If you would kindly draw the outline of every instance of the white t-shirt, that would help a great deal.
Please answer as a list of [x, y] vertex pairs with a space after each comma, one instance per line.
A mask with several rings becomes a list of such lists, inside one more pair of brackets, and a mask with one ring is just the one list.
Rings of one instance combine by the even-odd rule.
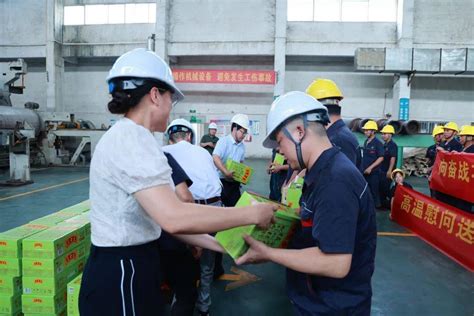
[[218, 173], [211, 156], [208, 151], [201, 147], [193, 145], [188, 142], [183, 140], [175, 144], [166, 146], [163, 147], [163, 151], [170, 153], [183, 169], [188, 176], [194, 183], [188, 188], [192, 194], [194, 199], [208, 199], [221, 196], [221, 184]]
[[140, 245], [159, 238], [161, 234], [161, 228], [145, 211], [132, 194], [141, 190], [160, 185], [172, 185], [171, 176], [171, 170], [163, 153], [153, 134], [149, 130], [127, 118], [123, 118], [113, 125], [102, 137], [96, 147], [90, 166], [90, 194], [91, 208], [90, 215], [92, 235], [92, 243], [97, 246], [106, 247]]

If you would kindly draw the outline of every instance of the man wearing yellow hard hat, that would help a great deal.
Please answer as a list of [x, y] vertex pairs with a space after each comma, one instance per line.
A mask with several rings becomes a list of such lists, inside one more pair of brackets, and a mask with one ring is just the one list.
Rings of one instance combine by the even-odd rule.
[[456, 138], [457, 133], [459, 132], [458, 125], [454, 122], [448, 122], [443, 126], [444, 130], [444, 137], [445, 141], [441, 146], [444, 150], [449, 152], [454, 151], [461, 152], [463, 148], [462, 146]]
[[384, 159], [384, 148], [382, 142], [374, 136], [378, 129], [376, 122], [372, 120], [368, 120], [363, 127], [364, 133], [367, 138], [364, 143], [360, 169], [368, 183], [370, 189], [374, 200], [374, 204], [376, 208], [382, 208], [379, 188], [381, 170], [380, 166]]
[[359, 145], [357, 139], [345, 124], [341, 117], [341, 110], [340, 101], [342, 101], [344, 97], [341, 91], [335, 83], [335, 82], [329, 79], [317, 78], [307, 87], [306, 92], [324, 105], [328, 110], [330, 122], [326, 128], [328, 137], [332, 144], [339, 148], [355, 165], [360, 158]]
[[463, 152], [466, 153], [474, 153], [474, 126], [469, 126], [467, 125], [462, 127], [460, 134], [459, 132], [460, 138], [460, 142], [463, 146]]
[[427, 148], [427, 151], [425, 157], [428, 158], [428, 167], [431, 168], [434, 164], [436, 157], [437, 151], [437, 147], [441, 146], [443, 140], [444, 132], [444, 127], [438, 125], [434, 127], [432, 132], [432, 136], [435, 142], [436, 143]]
[[398, 147], [392, 138], [395, 133], [395, 128], [391, 125], [386, 125], [381, 129], [382, 138], [384, 142], [384, 159], [381, 165], [380, 184], [380, 193], [382, 206], [390, 209], [390, 199], [389, 195], [390, 191], [390, 186], [392, 178], [392, 172], [396, 165], [398, 151]]

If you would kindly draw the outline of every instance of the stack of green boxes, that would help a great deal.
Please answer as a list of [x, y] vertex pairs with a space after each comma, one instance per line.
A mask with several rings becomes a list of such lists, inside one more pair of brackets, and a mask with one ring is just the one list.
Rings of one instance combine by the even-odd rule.
[[79, 294], [81, 283], [82, 278], [82, 274], [80, 274], [73, 280], [68, 284], [67, 289], [67, 315], [70, 316], [80, 316], [79, 311], [78, 303], [79, 301]]
[[66, 308], [67, 299], [66, 290], [67, 283], [77, 276], [83, 269], [90, 241], [90, 235], [87, 234], [89, 224], [66, 222], [62, 222], [50, 228], [23, 240], [23, 284], [22, 307], [24, 313], [58, 315], [64, 312]]
[[234, 180], [243, 184], [247, 184], [250, 180], [251, 177], [253, 173], [253, 169], [250, 167], [242, 163], [235, 161], [231, 159], [228, 159], [225, 165], [228, 170], [233, 172], [233, 178]]
[[21, 304], [22, 282], [21, 277], [22, 255], [22, 240], [27, 237], [47, 229], [49, 227], [45, 225], [28, 224], [0, 233], [0, 315], [16, 315], [21, 313]]
[[258, 195], [244, 192], [235, 207], [241, 207], [250, 205], [254, 202], [269, 203], [276, 204], [278, 208], [275, 214], [275, 222], [266, 230], [261, 229], [254, 225], [243, 226], [230, 229], [217, 233], [215, 238], [231, 257], [235, 259], [247, 252], [248, 246], [242, 237], [246, 234], [250, 235], [255, 239], [263, 242], [271, 247], [278, 248], [286, 248], [295, 228], [299, 218], [298, 214], [292, 209], [282, 204], [270, 200]]

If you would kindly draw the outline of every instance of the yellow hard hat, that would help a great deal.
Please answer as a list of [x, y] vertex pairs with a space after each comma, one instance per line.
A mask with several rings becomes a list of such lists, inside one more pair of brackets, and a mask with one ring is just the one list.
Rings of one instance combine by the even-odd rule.
[[449, 122], [445, 124], [443, 128], [445, 129], [456, 130], [454, 131], [459, 132], [458, 125], [454, 122]]
[[391, 174], [391, 179], [394, 180], [396, 173], [401, 173], [402, 176], [405, 177], [405, 174], [403, 170], [396, 168], [398, 169], [394, 169]]
[[380, 132], [383, 133], [391, 134], [395, 134], [395, 130], [393, 126], [388, 124], [389, 125], [385, 125]]
[[336, 84], [331, 79], [326, 79], [318, 78], [311, 83], [306, 89], [306, 93], [318, 100], [332, 98], [336, 98], [342, 101], [343, 97], [342, 93]]
[[462, 127], [460, 132], [459, 135], [462, 136], [474, 136], [474, 126], [471, 126], [467, 125]]
[[366, 122], [362, 128], [364, 130], [373, 130], [377, 131], [378, 129], [376, 122], [372, 120], [370, 120]]
[[436, 126], [433, 128], [432, 135], [434, 138], [436, 135], [443, 134], [444, 132], [444, 127], [442, 126]]

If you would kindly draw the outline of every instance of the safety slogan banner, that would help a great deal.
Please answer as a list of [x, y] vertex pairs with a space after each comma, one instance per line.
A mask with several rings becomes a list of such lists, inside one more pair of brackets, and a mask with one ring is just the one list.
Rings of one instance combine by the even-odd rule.
[[430, 198], [420, 193], [402, 186], [397, 186], [391, 215], [393, 220], [417, 234], [421, 238], [474, 273], [474, 215], [457, 209], [453, 207]]
[[431, 189], [474, 203], [474, 154], [451, 152], [441, 152], [443, 151], [437, 153], [436, 160], [432, 170], [432, 175], [430, 185]]
[[268, 85], [274, 85], [276, 81], [276, 75], [275, 71], [259, 70], [219, 70], [211, 69], [213, 70], [195, 69], [173, 69], [172, 71], [175, 82], [182, 83], [211, 83], [234, 84], [245, 84]]

